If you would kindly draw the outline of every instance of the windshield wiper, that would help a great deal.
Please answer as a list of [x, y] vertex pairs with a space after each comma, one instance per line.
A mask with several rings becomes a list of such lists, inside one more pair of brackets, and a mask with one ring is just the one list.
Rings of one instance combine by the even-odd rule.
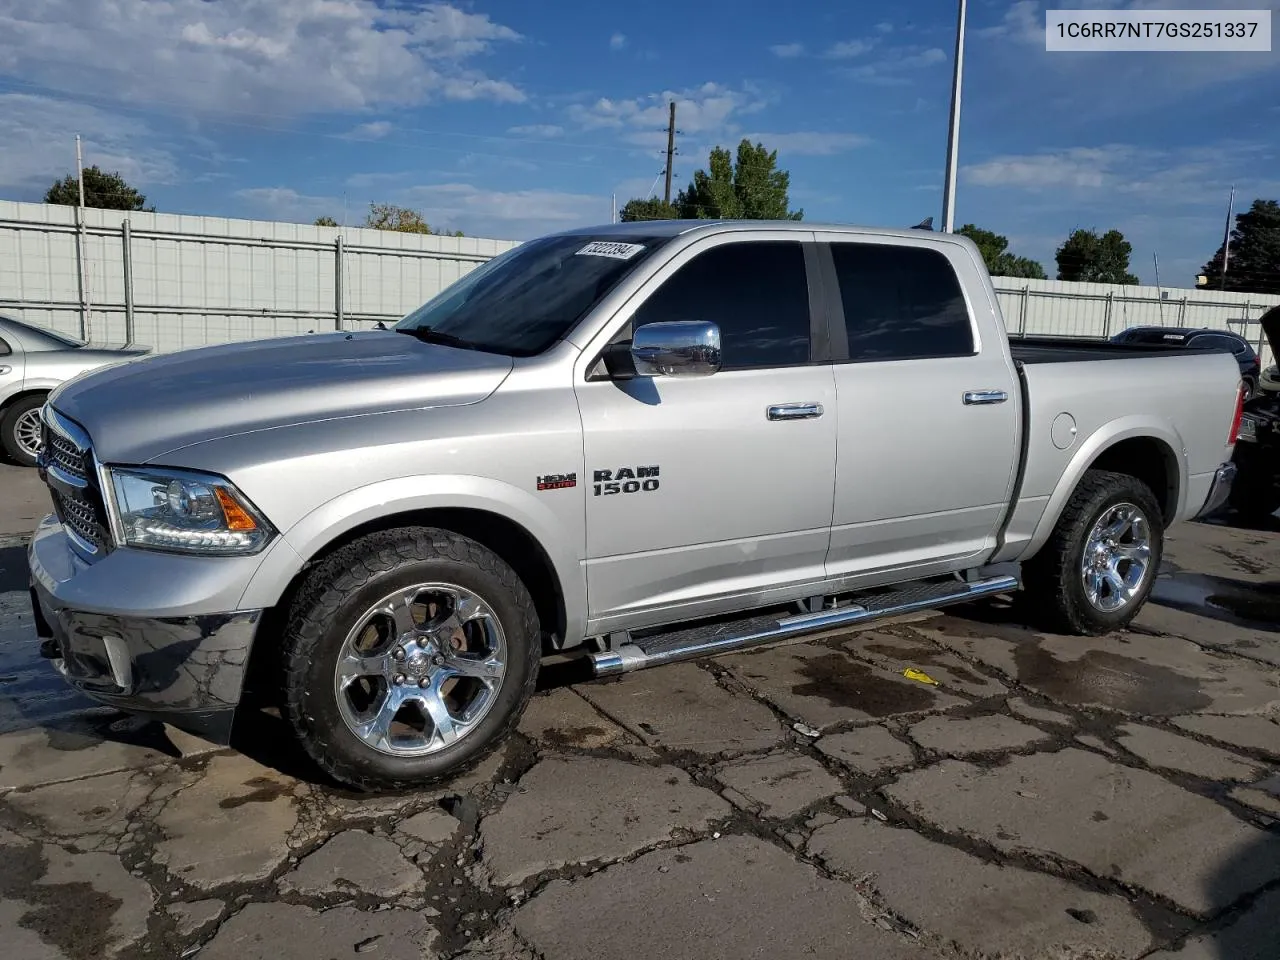
[[428, 326], [412, 328], [394, 328], [397, 333], [411, 335], [424, 342], [456, 347], [464, 349], [481, 349], [481, 345], [445, 332], [437, 331]]

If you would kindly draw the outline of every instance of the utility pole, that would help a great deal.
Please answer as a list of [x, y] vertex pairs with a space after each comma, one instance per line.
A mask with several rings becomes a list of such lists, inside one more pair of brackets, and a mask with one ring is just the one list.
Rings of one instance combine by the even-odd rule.
[[668, 206], [671, 201], [672, 166], [675, 149], [675, 124], [676, 104], [672, 100], [669, 105], [669, 119], [667, 153], [665, 173], [665, 180], [664, 201]]
[[88, 290], [87, 261], [85, 243], [85, 196], [81, 138], [78, 133], [75, 138], [76, 148], [77, 177], [79, 197], [77, 209], [77, 251], [79, 262], [81, 339], [87, 342], [90, 338], [89, 303]]
[[1232, 228], [1234, 196], [1235, 188], [1232, 184], [1230, 195], [1226, 223], [1224, 231], [1223, 260], [1220, 281], [1220, 289], [1224, 290], [1229, 258], [1229, 247]]
[[611, 194], [611, 223], [617, 223], [617, 214], [616, 193]]
[[958, 23], [957, 27], [947, 155], [942, 214], [942, 232], [952, 233], [954, 224], [954, 211], [958, 156], [959, 123], [960, 119], [965, 27], [967, 0], [959, 0]]

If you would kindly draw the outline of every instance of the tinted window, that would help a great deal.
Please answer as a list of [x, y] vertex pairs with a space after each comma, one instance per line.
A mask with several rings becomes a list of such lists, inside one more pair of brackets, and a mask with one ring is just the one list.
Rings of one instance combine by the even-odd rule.
[[957, 276], [946, 257], [934, 249], [880, 244], [832, 243], [831, 248], [840, 289], [851, 361], [873, 361], [970, 355], [975, 351], [970, 319]]
[[723, 370], [800, 365], [810, 360], [810, 315], [804, 255], [799, 242], [785, 242], [739, 242], [719, 245], [686, 263], [640, 306], [633, 318], [633, 328], [660, 321], [701, 320], [715, 323], [720, 327]]
[[1195, 337], [1190, 341], [1189, 346], [1205, 349], [1226, 349], [1241, 355], [1247, 348], [1245, 344], [1235, 338], [1218, 335], [1201, 335]]
[[4, 339], [0, 337], [0, 356], [6, 356], [12, 353], [12, 350]]
[[455, 338], [476, 349], [516, 356], [535, 356], [566, 336], [586, 313], [622, 279], [667, 242], [665, 238], [627, 236], [607, 237], [571, 235], [546, 237], [525, 243], [471, 271], [395, 325], [397, 330], [405, 331], [427, 327], [436, 333]]

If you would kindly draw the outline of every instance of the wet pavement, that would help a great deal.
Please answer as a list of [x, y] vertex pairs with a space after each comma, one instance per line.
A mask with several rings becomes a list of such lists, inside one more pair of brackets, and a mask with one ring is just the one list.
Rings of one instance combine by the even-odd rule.
[[986, 960], [1277, 960], [1280, 956], [1280, 533], [1192, 523], [1175, 530], [1156, 595], [1130, 631], [1090, 640], [1033, 633], [999, 602], [589, 684], [550, 670], [514, 738], [476, 771], [440, 788], [389, 796], [361, 797], [324, 783], [291, 746], [278, 720], [261, 714], [240, 730], [235, 750], [220, 750], [166, 728], [87, 708], [36, 658], [20, 546], [0, 544], [0, 944], [13, 960], [333, 958], [723, 958], [795, 956]]

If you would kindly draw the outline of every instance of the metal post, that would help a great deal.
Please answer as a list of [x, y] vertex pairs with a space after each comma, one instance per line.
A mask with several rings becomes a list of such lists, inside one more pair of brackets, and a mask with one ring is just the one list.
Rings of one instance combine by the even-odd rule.
[[1185, 293], [1181, 300], [1178, 318], [1178, 326], [1184, 326], [1187, 306], [1187, 297]]
[[343, 278], [344, 252], [343, 239], [339, 234], [335, 242], [335, 313], [337, 330], [344, 330]]
[[125, 315], [126, 346], [133, 346], [135, 339], [134, 307], [132, 279], [131, 252], [131, 227], [129, 219], [125, 219], [122, 223], [123, 285], [124, 289]]
[[1104, 338], [1110, 338], [1112, 310], [1113, 312], [1114, 291], [1109, 291], [1106, 300], [1106, 308], [1104, 322]]
[[1231, 188], [1226, 223], [1224, 231], [1223, 258], [1220, 280], [1220, 289], [1226, 290], [1225, 285], [1229, 259], [1229, 250], [1232, 228], [1234, 197], [1235, 188], [1233, 183]]
[[1018, 330], [1018, 336], [1025, 336], [1026, 323], [1029, 301], [1029, 284], [1023, 286], [1019, 317]]
[[80, 335], [82, 340], [88, 341], [90, 337], [89, 309], [85, 223], [85, 203], [81, 137], [77, 134], [75, 138], [79, 201], [76, 211], [77, 230], [76, 237], [76, 247], [78, 266], [80, 313]]
[[954, 209], [958, 156], [958, 146], [961, 103], [965, 25], [967, 0], [959, 0], [958, 19], [953, 72], [953, 84], [951, 97], [950, 118], [942, 216], [942, 233], [952, 233], [954, 225]]

